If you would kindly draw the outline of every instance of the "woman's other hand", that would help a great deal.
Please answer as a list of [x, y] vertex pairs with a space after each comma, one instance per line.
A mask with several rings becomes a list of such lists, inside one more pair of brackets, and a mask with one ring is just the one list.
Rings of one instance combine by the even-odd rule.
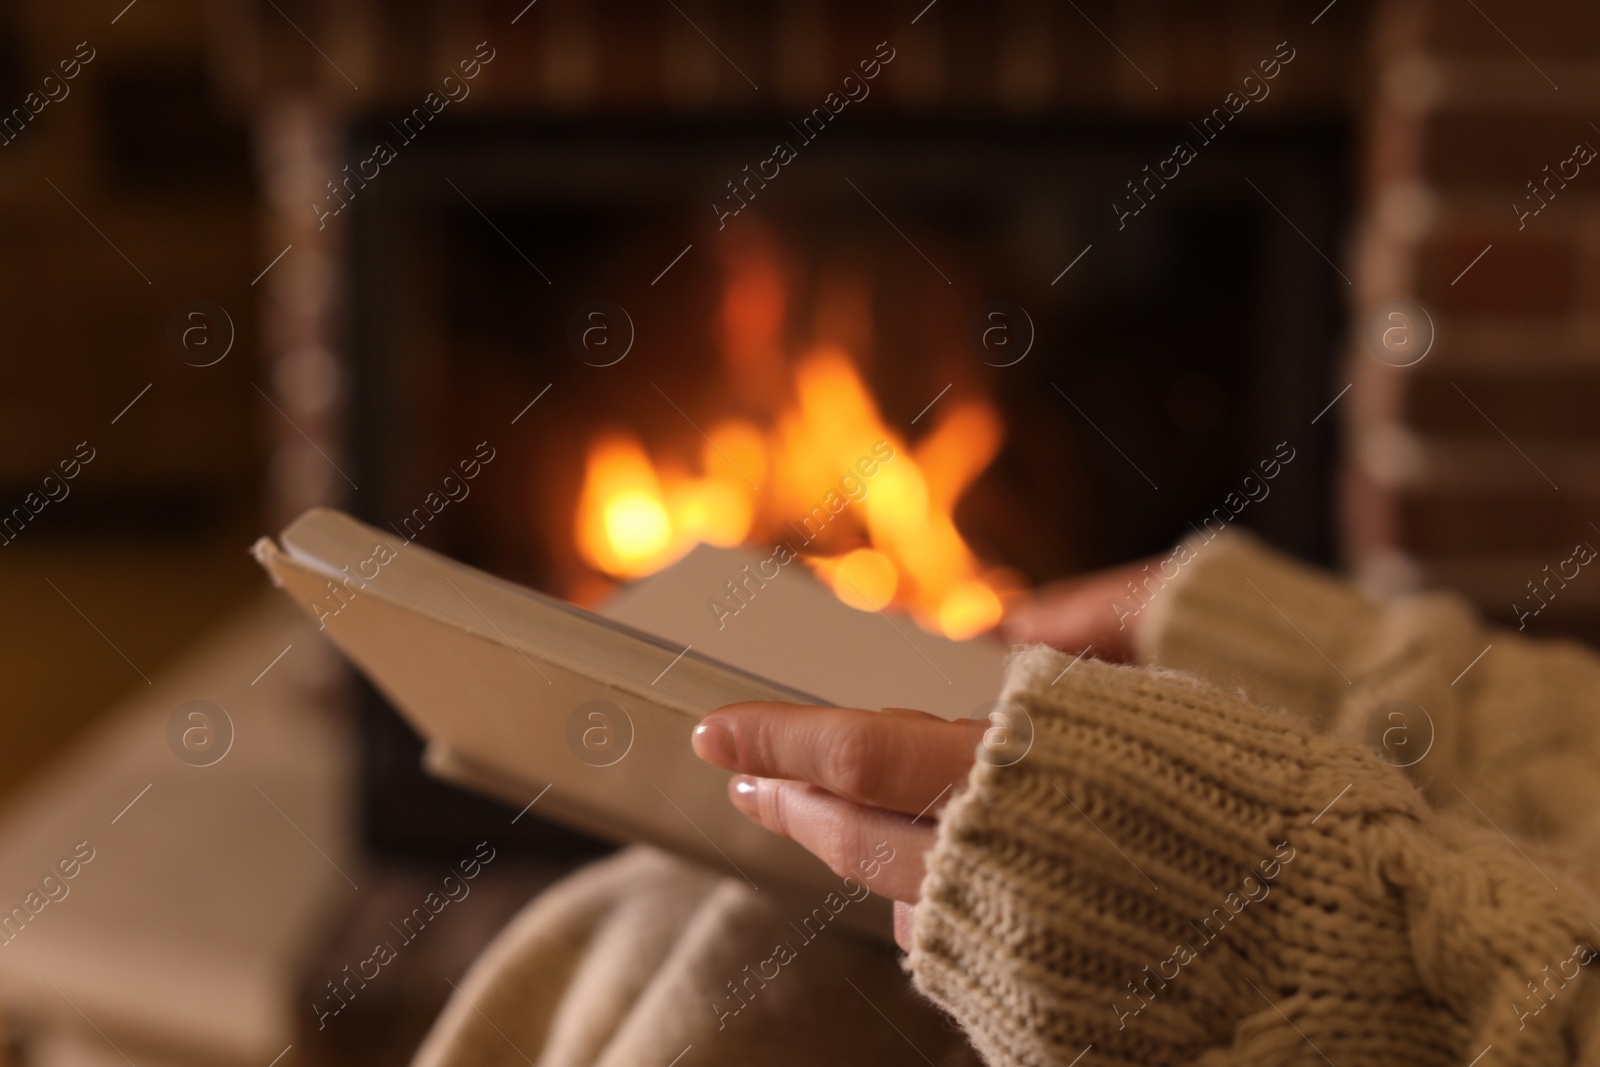
[[1139, 589], [1146, 567], [1155, 568], [1159, 559], [1152, 558], [1081, 576], [1064, 579], [1039, 588], [1011, 606], [1001, 624], [1001, 633], [1010, 643], [1042, 643], [1074, 655], [1087, 652], [1100, 659], [1127, 663], [1136, 657], [1135, 635], [1142, 616], [1142, 603], [1128, 588], [1131, 581]]

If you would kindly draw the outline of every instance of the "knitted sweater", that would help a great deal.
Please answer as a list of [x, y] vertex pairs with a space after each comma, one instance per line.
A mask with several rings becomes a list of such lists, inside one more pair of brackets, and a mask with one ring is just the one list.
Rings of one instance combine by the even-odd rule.
[[[1091, 1064], [1468, 1064], [1492, 1045], [1495, 1064], [1600, 1063], [1600, 982], [1590, 972], [1600, 942], [1593, 862], [1600, 816], [1600, 661], [1583, 649], [1485, 632], [1457, 600], [1432, 594], [1382, 608], [1345, 586], [1234, 536], [1186, 545], [1178, 577], [1144, 593], [1143, 669], [1071, 660], [1037, 647], [1014, 657], [1004, 695], [1030, 712], [1036, 737], [1027, 756], [1010, 768], [977, 763], [966, 791], [945, 810], [915, 919], [910, 968], [918, 987], [947, 1009], [990, 1065], [1067, 1065], [1092, 1048]], [[1415, 735], [1387, 737], [1386, 761], [1360, 743], [1375, 724]]]
[[1140, 615], [1141, 668], [1072, 659], [1038, 646], [1014, 654], [1003, 695], [1030, 713], [1035, 733], [1028, 755], [1008, 768], [977, 762], [963, 791], [944, 809], [913, 923], [911, 982], [949, 1017], [911, 995], [890, 951], [839, 931], [823, 934], [735, 1014], [729, 990], [791, 933], [784, 906], [744, 885], [641, 848], [588, 868], [533, 902], [465, 977], [413, 1067], [620, 1067], [624, 1065], [972, 1063], [968, 1041], [991, 1067], [1133, 1065], [1600, 1065], [1599, 918], [1594, 864], [1600, 845], [1600, 659], [1582, 648], [1485, 631], [1456, 599], [1431, 594], [1380, 607], [1341, 584], [1232, 535], [1184, 546], [1177, 578], [1150, 584]]

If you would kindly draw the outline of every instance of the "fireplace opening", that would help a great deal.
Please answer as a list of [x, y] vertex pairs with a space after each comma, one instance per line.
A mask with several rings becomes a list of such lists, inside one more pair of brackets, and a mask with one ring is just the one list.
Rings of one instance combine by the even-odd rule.
[[[477, 122], [442, 126], [407, 147], [408, 162], [361, 190], [362, 210], [349, 214], [348, 328], [360, 517], [507, 578], [593, 604], [616, 582], [661, 566], [695, 540], [764, 544], [840, 478], [824, 425], [800, 417], [808, 387], [858, 410], [851, 432], [889, 437], [947, 513], [955, 564], [942, 577], [915, 573], [908, 549], [859, 510], [811, 546], [812, 567], [838, 590], [866, 583], [928, 628], [962, 636], [991, 624], [1011, 590], [1162, 549], [1239, 496], [1241, 480], [1287, 449], [1293, 463], [1237, 521], [1303, 558], [1329, 562], [1335, 419], [1313, 420], [1335, 394], [1343, 280], [1317, 250], [1336, 247], [1348, 207], [1349, 130], [1335, 122], [1230, 130], [1132, 218], [1116, 210], [1146, 165], [1170, 153], [1172, 132], [1150, 126], [869, 120], [864, 114], [807, 148], [735, 216], [725, 215], [729, 184], [770, 137], [769, 123]], [[422, 777], [409, 731], [369, 693], [365, 827], [375, 848], [456, 847], [488, 803]], [[407, 522], [446, 476], [477, 456], [467, 495]], [[986, 314], [1004, 306], [1012, 350], [984, 348]], [[611, 350], [573, 342], [598, 306]], [[377, 124], [352, 128], [347, 155], [382, 136]], [[607, 505], [635, 543], [606, 545]], [[566, 838], [530, 817], [529, 834]], [[704, 205], [700, 223], [687, 222], [685, 205]]]

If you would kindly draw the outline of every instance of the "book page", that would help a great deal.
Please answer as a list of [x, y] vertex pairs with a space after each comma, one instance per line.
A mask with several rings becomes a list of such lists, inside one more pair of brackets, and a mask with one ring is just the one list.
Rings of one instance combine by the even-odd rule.
[[798, 559], [780, 567], [755, 552], [701, 545], [666, 570], [621, 589], [600, 613], [780, 684], [816, 695], [838, 705], [873, 709], [894, 706], [924, 710], [948, 719], [971, 717], [999, 696], [1005, 645], [987, 636], [959, 642], [924, 631], [902, 613], [861, 611], [838, 600]]

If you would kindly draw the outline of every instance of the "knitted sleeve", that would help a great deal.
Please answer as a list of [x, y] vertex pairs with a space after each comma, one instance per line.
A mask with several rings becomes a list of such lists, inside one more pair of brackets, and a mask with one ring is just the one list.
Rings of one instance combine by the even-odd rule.
[[1225, 688], [1242, 690], [1256, 704], [1283, 709], [1318, 730], [1364, 745], [1417, 781], [1434, 807], [1455, 810], [1513, 834], [1559, 845], [1578, 855], [1600, 858], [1600, 656], [1571, 642], [1529, 640], [1528, 635], [1483, 626], [1463, 600], [1434, 592], [1379, 604], [1335, 578], [1274, 553], [1249, 536], [1231, 531], [1212, 540], [1192, 538], [1137, 592], [1141, 660], [1199, 675]]
[[1012, 657], [1004, 699], [1026, 711], [1034, 729], [1028, 753], [1009, 767], [980, 762], [944, 813], [914, 916], [909, 966], [917, 986], [957, 1020], [992, 1067], [1092, 1064], [1467, 1064], [1492, 1044], [1496, 1063], [1600, 1063], [1600, 980], [1590, 974], [1600, 934], [1588, 921], [1600, 908], [1556, 857], [1431, 810], [1407, 777], [1363, 749], [1183, 674], [1070, 659], [1036, 646]]

